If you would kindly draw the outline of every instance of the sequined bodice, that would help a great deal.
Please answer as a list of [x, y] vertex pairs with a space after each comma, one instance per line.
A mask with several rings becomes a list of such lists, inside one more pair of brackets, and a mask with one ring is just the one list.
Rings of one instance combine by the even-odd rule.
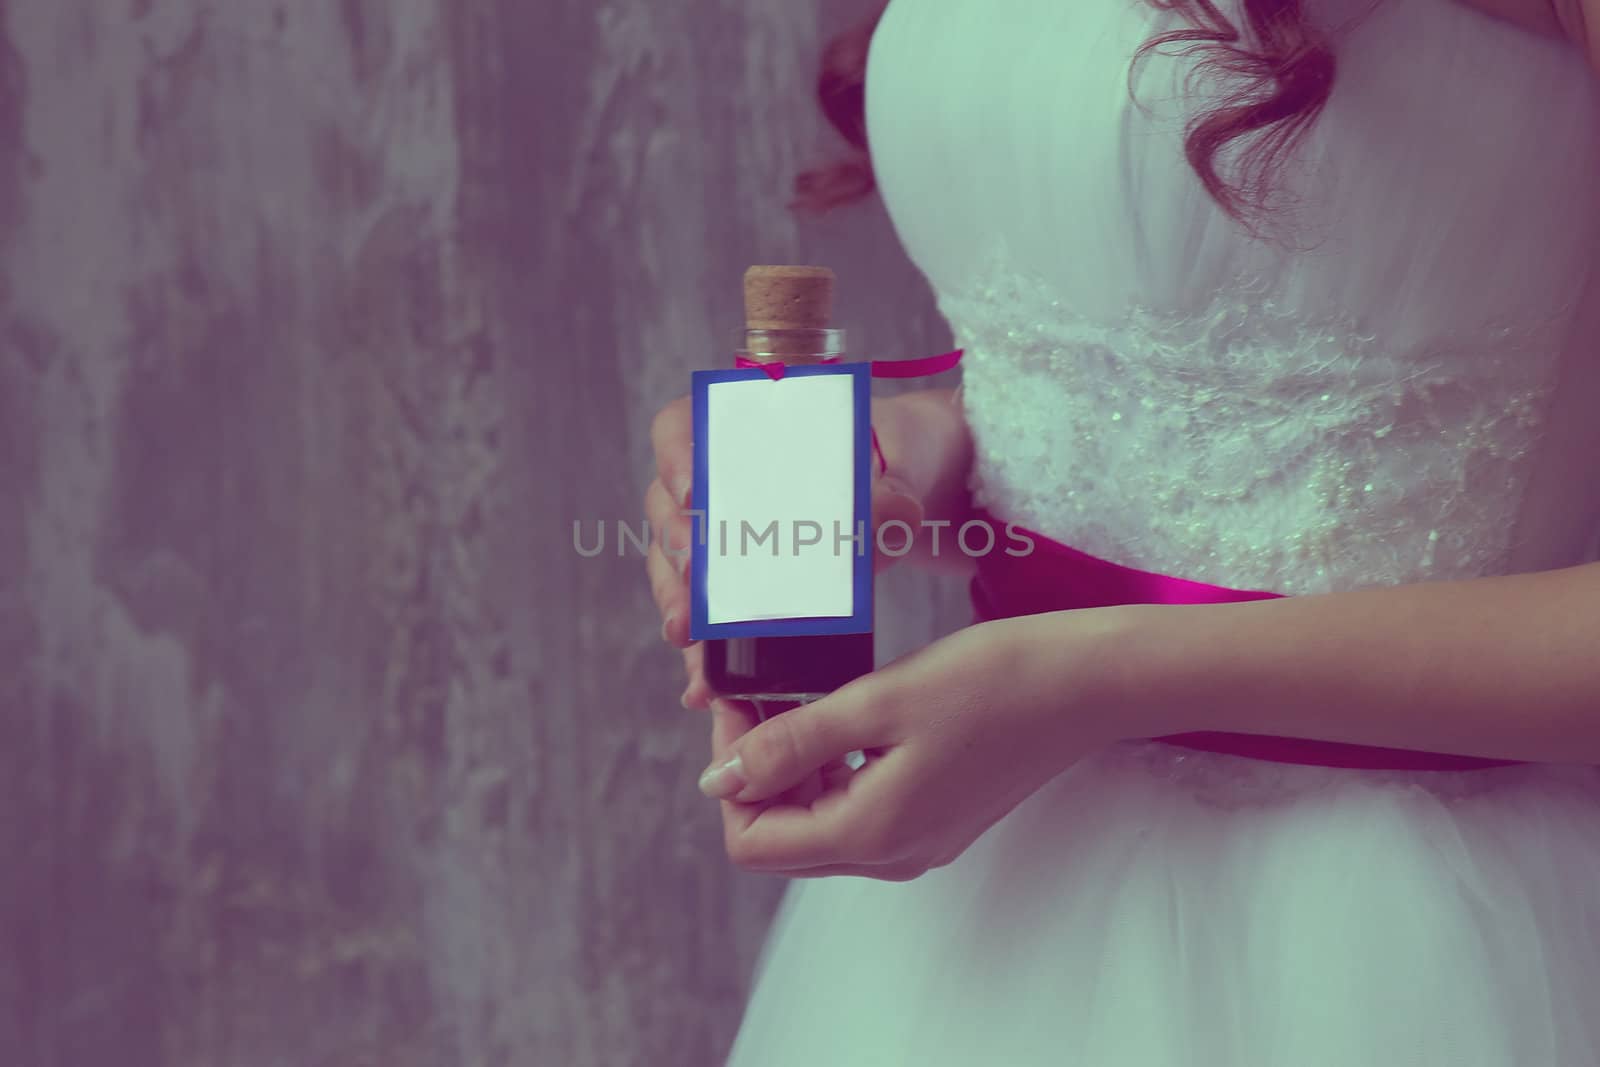
[[[1502, 573], [1508, 564], [1515, 513], [1552, 381], [1553, 348], [1529, 334], [1498, 333], [1436, 339], [1424, 348], [1387, 348], [1346, 320], [1312, 322], [1263, 310], [1241, 294], [1196, 316], [1172, 316], [1135, 309], [1119, 322], [1090, 322], [1062, 312], [1047, 288], [1011, 277], [966, 296], [946, 295], [941, 304], [969, 352], [965, 383], [968, 419], [981, 448], [974, 476], [979, 502], [990, 510], [1104, 559], [1201, 581], [1299, 594], [1345, 587]], [[1515, 376], [1499, 370], [1508, 349], [1524, 362]]]
[[[963, 401], [978, 447], [974, 491], [990, 510], [1099, 557], [1207, 582], [1296, 594], [1420, 580], [1462, 578], [1578, 561], [1590, 548], [1600, 494], [1600, 431], [1574, 389], [1600, 401], [1600, 218], [1600, 101], [1576, 55], [1445, 0], [1394, 0], [1340, 32], [1341, 81], [1285, 185], [1295, 196], [1296, 248], [1251, 239], [1214, 207], [1182, 158], [1182, 120], [1202, 101], [1179, 92], [1188, 68], [1173, 59], [1152, 61], [1135, 82], [1144, 110], [1127, 97], [1128, 56], [1170, 18], [1142, 0], [894, 0], [878, 32], [869, 81], [869, 116], [880, 183], [902, 239], [931, 282], [967, 358]], [[1358, 6], [1352, 0], [1315, 0], [1309, 6], [1334, 25]]]

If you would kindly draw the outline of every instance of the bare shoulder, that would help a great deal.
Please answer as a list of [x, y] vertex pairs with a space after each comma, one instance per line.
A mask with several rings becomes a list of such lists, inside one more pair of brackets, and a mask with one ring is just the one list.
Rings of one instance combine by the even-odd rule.
[[1457, 0], [1462, 3], [1519, 24], [1534, 31], [1567, 38], [1584, 50], [1594, 68], [1600, 72], [1600, 0]]

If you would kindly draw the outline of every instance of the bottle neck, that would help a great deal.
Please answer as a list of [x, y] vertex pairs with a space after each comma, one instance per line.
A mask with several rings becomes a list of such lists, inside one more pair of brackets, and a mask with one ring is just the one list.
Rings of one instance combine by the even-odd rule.
[[838, 329], [747, 329], [740, 332], [738, 356], [756, 363], [775, 362], [798, 365], [836, 362], [844, 356], [845, 331]]

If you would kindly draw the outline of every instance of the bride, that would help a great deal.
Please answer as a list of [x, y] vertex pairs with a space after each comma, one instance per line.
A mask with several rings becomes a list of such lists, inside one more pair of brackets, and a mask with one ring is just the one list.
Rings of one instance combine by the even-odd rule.
[[[1022, 560], [998, 551], [971, 563], [976, 623], [819, 701], [758, 724], [750, 709], [707, 693], [691, 643], [683, 573], [657, 544], [648, 565], [667, 640], [686, 650], [687, 705], [712, 709], [714, 759], [700, 785], [720, 806], [732, 862], [793, 878], [730, 1061], [742, 1065], [1576, 1065], [1600, 1057], [1600, 565], [1591, 561], [1600, 516], [1600, 16], [1599, 0], [893, 0], [871, 29], [833, 50], [824, 99], [837, 125], [872, 156], [810, 177], [804, 191], [822, 202], [875, 186], [967, 355], [962, 390], [907, 393], [873, 409], [886, 467], [874, 490], [876, 521], [990, 517], [1028, 529], [1038, 549]], [[684, 400], [655, 419], [659, 476], [646, 497], [652, 527], [684, 543], [691, 430]]]

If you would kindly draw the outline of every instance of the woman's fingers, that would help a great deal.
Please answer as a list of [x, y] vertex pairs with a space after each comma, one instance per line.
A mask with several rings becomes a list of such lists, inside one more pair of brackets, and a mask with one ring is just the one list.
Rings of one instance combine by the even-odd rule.
[[775, 800], [844, 759], [851, 753], [885, 742], [887, 728], [871, 704], [861, 700], [859, 690], [847, 688], [826, 698], [773, 716], [743, 732], [733, 744], [733, 756], [723, 765], [712, 764], [701, 784], [708, 795], [747, 802]]
[[[793, 705], [713, 699], [711, 703], [713, 718], [711, 769], [724, 765], [734, 754], [734, 745], [755, 727], [791, 710]], [[803, 777], [788, 789], [768, 802], [801, 807], [807, 807], [820, 799], [828, 789], [827, 768], [823, 768]], [[726, 840], [731, 841], [746, 829], [755, 812], [752, 806], [723, 801], [722, 807]]]
[[872, 499], [875, 556], [874, 569], [879, 572], [910, 551], [913, 540], [919, 533], [925, 513], [923, 504], [908, 475], [907, 456], [913, 452], [914, 426], [910, 425], [900, 406], [891, 401], [874, 402], [874, 477]]
[[874, 570], [879, 572], [910, 551], [914, 538], [918, 535], [924, 515], [923, 506], [908, 487], [891, 473], [876, 478], [873, 485], [872, 503], [874, 538]]
[[778, 873], [832, 866], [869, 866], [877, 860], [887, 867], [891, 858], [880, 851], [876, 832], [865, 817], [869, 812], [846, 791], [828, 792], [808, 806], [785, 804], [727, 804], [725, 808], [725, 848], [731, 860], [745, 870]]
[[696, 642], [683, 649], [683, 655], [687, 684], [680, 701], [687, 710], [708, 710], [715, 695], [706, 682], [703, 669], [704, 647], [702, 643]]
[[711, 745], [713, 766], [724, 763], [731, 757], [733, 744], [759, 722], [759, 715], [751, 702], [717, 698], [710, 702], [712, 721]]
[[692, 533], [691, 519], [675, 506], [660, 481], [654, 481], [646, 492], [646, 516], [653, 535], [645, 563], [654, 599], [663, 622], [663, 638], [681, 649], [689, 644], [689, 594], [685, 578]]
[[687, 709], [702, 710], [708, 708], [713, 695], [705, 680], [703, 668], [704, 654], [703, 644], [690, 640], [690, 624], [687, 588], [675, 569], [673, 563], [661, 550], [659, 545], [652, 544], [647, 561], [647, 569], [655, 602], [663, 620], [662, 635], [664, 640], [681, 650], [685, 672], [686, 686], [679, 701]]
[[691, 518], [685, 513], [691, 483], [692, 461], [692, 412], [690, 398], [682, 397], [663, 408], [652, 422], [651, 436], [656, 458], [658, 476], [645, 493], [646, 516], [652, 531], [652, 544], [647, 559], [647, 570], [654, 598], [663, 621], [663, 637], [679, 648], [689, 645], [688, 591], [684, 578], [692, 533]]
[[646, 559], [646, 568], [654, 601], [661, 619], [663, 639], [678, 648], [686, 647], [689, 642], [689, 600], [686, 583], [658, 544], [651, 544]]
[[658, 478], [676, 507], [681, 508], [687, 505], [692, 478], [692, 443], [693, 439], [691, 398], [685, 396], [669, 404], [657, 414], [652, 424], [651, 437], [657, 463]]
[[673, 500], [667, 488], [658, 478], [648, 487], [645, 498], [645, 511], [651, 534], [651, 541], [662, 548], [666, 557], [673, 562], [680, 575], [687, 568], [693, 543], [694, 531], [693, 516], [682, 506]]
[[[795, 877], [854, 876], [896, 881], [910, 880], [924, 871], [910, 861], [871, 860], [883, 856], [883, 820], [870, 816], [875, 806], [863, 803], [852, 767], [861, 761], [849, 758], [830, 761], [778, 797], [755, 803], [721, 801], [725, 848], [732, 861], [748, 870]], [[803, 707], [763, 720], [754, 704], [718, 698], [712, 702], [712, 769], [725, 765], [756, 730], [763, 730]]]

